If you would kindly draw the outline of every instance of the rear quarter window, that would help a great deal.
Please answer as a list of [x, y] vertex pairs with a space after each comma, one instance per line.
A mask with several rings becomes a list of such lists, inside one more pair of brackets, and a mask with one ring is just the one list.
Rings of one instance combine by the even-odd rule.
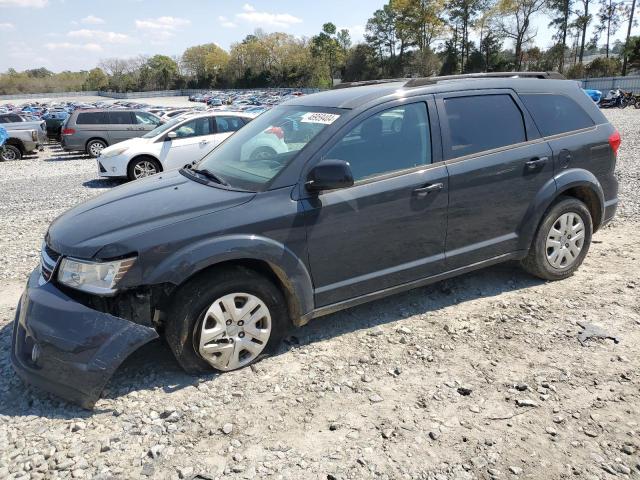
[[75, 123], [79, 125], [87, 124], [88, 125], [92, 125], [107, 124], [109, 123], [106, 112], [86, 112], [82, 113], [79, 113]]
[[528, 109], [541, 133], [545, 137], [587, 128], [594, 126], [594, 122], [591, 118], [574, 100], [564, 95], [548, 94], [541, 93], [539, 94], [521, 94], [520, 97], [526, 108]]

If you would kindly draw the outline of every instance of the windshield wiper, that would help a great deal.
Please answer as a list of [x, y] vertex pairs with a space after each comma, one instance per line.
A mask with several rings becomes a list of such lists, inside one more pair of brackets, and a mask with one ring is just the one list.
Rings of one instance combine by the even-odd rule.
[[184, 167], [190, 170], [195, 173], [204, 176], [209, 179], [215, 182], [224, 186], [229, 186], [229, 183], [221, 177], [207, 169], [197, 169], [191, 164], [189, 164]]

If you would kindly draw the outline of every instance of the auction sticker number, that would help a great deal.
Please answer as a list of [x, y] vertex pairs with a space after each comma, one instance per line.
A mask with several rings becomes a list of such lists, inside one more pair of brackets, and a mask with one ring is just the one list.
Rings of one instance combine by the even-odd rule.
[[313, 123], [324, 124], [328, 125], [331, 124], [341, 116], [337, 114], [324, 113], [318, 112], [307, 112], [302, 117], [301, 122], [306, 123]]

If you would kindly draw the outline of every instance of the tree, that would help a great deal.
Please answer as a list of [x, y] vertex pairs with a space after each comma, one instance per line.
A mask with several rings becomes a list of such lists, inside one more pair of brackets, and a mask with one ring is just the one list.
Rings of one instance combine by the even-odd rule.
[[385, 57], [388, 55], [391, 64], [394, 62], [396, 49], [396, 37], [395, 26], [396, 12], [387, 4], [381, 9], [375, 11], [373, 15], [368, 21], [366, 25], [366, 29], [365, 38], [367, 42], [378, 54], [378, 58], [381, 65], [385, 65]]
[[373, 79], [379, 78], [379, 65], [376, 56], [376, 52], [372, 46], [365, 44], [359, 44], [349, 50], [345, 59], [345, 65], [343, 77], [343, 81], [355, 81]]
[[587, 77], [605, 77], [616, 76], [620, 74], [622, 65], [618, 58], [614, 58], [598, 57], [588, 64], [585, 69], [586, 71]]
[[[630, 36], [625, 44], [623, 52], [626, 63], [625, 67], [631, 67], [632, 69], [636, 69], [640, 68], [640, 36]], [[626, 70], [623, 74], [626, 74]]]
[[573, 0], [549, 0], [547, 6], [551, 12], [555, 12], [556, 16], [552, 18], [549, 27], [557, 29], [554, 37], [558, 42], [562, 53], [559, 59], [559, 71], [564, 72], [564, 62], [565, 52], [567, 48], [567, 37], [570, 26], [569, 19], [572, 12], [573, 4]]
[[144, 67], [148, 69], [148, 73], [151, 87], [166, 90], [171, 86], [178, 75], [178, 67], [176, 62], [170, 57], [163, 55], [155, 55], [148, 60], [144, 66]]
[[99, 68], [97, 67], [91, 70], [90, 70], [86, 80], [83, 86], [85, 90], [96, 91], [104, 90], [109, 84], [109, 80], [106, 74]]
[[623, 58], [622, 75], [625, 76], [627, 72], [628, 61], [627, 54], [627, 46], [630, 46], [631, 33], [631, 29], [634, 21], [634, 13], [636, 4], [636, 0], [632, 0], [632, 3], [630, 7], [625, 7], [625, 16], [628, 16], [629, 20], [625, 43], [625, 46], [623, 50], [624, 54]]
[[582, 6], [582, 11], [578, 13], [575, 21], [575, 25], [579, 31], [581, 36], [581, 40], [579, 52], [579, 62], [582, 63], [584, 55], [586, 39], [587, 28], [592, 20], [592, 16], [589, 12], [589, 7], [592, 0], [581, 0]]
[[183, 54], [180, 62], [186, 73], [192, 80], [195, 86], [203, 88], [214, 86], [219, 79], [229, 60], [229, 54], [223, 49], [214, 43], [209, 43], [188, 48]]
[[594, 30], [594, 34], [593, 43], [596, 44], [603, 32], [606, 32], [606, 37], [605, 50], [606, 58], [609, 58], [609, 53], [610, 39], [618, 30], [621, 24], [622, 3], [616, 2], [612, 0], [601, 0], [598, 16], [599, 23]]
[[321, 61], [324, 66], [327, 75], [325, 85], [331, 86], [337, 72], [337, 68], [341, 51], [339, 43], [336, 37], [336, 26], [330, 22], [324, 24], [321, 33], [313, 37], [311, 41], [311, 53], [313, 57]]
[[469, 34], [482, 10], [487, 7], [487, 2], [483, 0], [449, 0], [447, 7], [448, 14], [451, 22], [458, 27], [460, 38], [460, 72], [465, 72], [465, 64], [468, 58], [470, 49]]
[[533, 40], [537, 34], [536, 30], [532, 31], [530, 23], [532, 15], [543, 9], [545, 5], [545, 0], [499, 0], [498, 9], [502, 16], [500, 26], [500, 30], [505, 37], [513, 40], [515, 45], [515, 68], [518, 72], [521, 69], [523, 46]]

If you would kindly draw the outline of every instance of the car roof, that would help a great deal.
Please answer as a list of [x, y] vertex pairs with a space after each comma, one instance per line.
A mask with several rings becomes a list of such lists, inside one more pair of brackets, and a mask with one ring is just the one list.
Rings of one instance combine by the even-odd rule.
[[467, 77], [462, 78], [456, 77], [439, 77], [420, 79], [407, 79], [388, 81], [367, 85], [339, 88], [300, 97], [287, 101], [284, 105], [295, 105], [311, 107], [354, 109], [373, 103], [380, 103], [397, 98], [419, 95], [461, 91], [495, 89], [511, 89], [517, 92], [560, 92], [567, 93], [577, 91], [578, 87], [575, 81], [551, 78], [539, 79], [541, 78]]

